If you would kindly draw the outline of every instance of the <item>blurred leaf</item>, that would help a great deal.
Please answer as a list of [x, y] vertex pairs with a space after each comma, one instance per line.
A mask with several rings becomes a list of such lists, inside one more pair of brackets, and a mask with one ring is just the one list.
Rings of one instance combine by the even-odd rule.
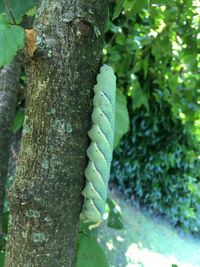
[[[7, 237], [6, 236], [4, 233], [0, 233], [0, 253], [4, 251], [5, 251], [6, 247], [6, 241]], [[1, 263], [1, 259], [0, 258], [0, 263]], [[0, 265], [1, 267], [1, 264]]]
[[[37, 10], [35, 5], [25, 14], [30, 17], [35, 16], [36, 12], [36, 10]], [[35, 1], [36, 0], [34, 0], [34, 1]]]
[[8, 228], [9, 216], [9, 212], [5, 212], [3, 215], [3, 227], [2, 227], [3, 229], [3, 233], [6, 234], [8, 233]]
[[135, 65], [133, 69], [134, 74], [135, 73], [139, 72], [142, 68], [142, 61], [140, 60], [138, 60]]
[[0, 67], [7, 64], [11, 62], [11, 61], [14, 57], [19, 49], [23, 48], [25, 40], [25, 34], [23, 28], [22, 28], [18, 26], [13, 26], [9, 25], [9, 19], [7, 15], [3, 13], [4, 14], [0, 14], [0, 63]]
[[144, 78], [148, 77], [147, 76], [148, 70], [149, 59], [149, 56], [146, 56], [143, 61], [143, 66], [144, 74]]
[[109, 265], [103, 250], [100, 246], [95, 238], [82, 233], [79, 234], [78, 245], [77, 259], [77, 263], [76, 267], [109, 267]]
[[117, 51], [112, 49], [112, 50], [109, 51], [110, 56], [112, 60], [112, 62], [117, 62], [121, 60], [121, 56]]
[[123, 33], [119, 33], [118, 35], [117, 33], [116, 42], [117, 44], [121, 45], [125, 45], [126, 39], [125, 35]]
[[[9, 0], [9, 5], [15, 19], [16, 20], [20, 18], [20, 17], [24, 15], [31, 9], [32, 9], [35, 3], [35, 0]], [[4, 0], [0, 1], [0, 13], [7, 13], [7, 9], [4, 4]]]
[[5, 252], [0, 251], [0, 267], [3, 267], [4, 266], [4, 262]]
[[124, 5], [123, 5], [125, 10], [128, 11], [130, 11], [133, 7], [135, 4], [137, 0], [125, 0]]
[[109, 198], [107, 199], [108, 211], [109, 215], [108, 216], [107, 224], [110, 228], [119, 229], [124, 229], [123, 220], [121, 212], [121, 208], [119, 206], [113, 199]]
[[149, 0], [138, 0], [134, 1], [129, 1], [132, 2], [132, 7], [129, 13], [127, 14], [130, 16], [131, 16], [140, 12], [142, 9], [147, 8], [148, 8], [149, 4]]
[[12, 131], [15, 135], [17, 132], [17, 131], [23, 127], [24, 117], [25, 115], [23, 111], [17, 111], [17, 113], [16, 113], [12, 129]]
[[148, 97], [142, 90], [138, 81], [135, 81], [133, 85], [132, 96], [132, 106], [133, 110], [135, 110], [143, 106], [145, 106], [148, 112], [149, 108], [148, 99]]
[[116, 105], [115, 124], [115, 131], [114, 148], [115, 148], [119, 142], [119, 141], [124, 134], [128, 131], [129, 127], [129, 116], [127, 107], [127, 103], [126, 98], [123, 93], [119, 90], [117, 90], [116, 99]]
[[114, 14], [113, 15], [112, 20], [115, 20], [120, 14], [122, 10], [124, 2], [126, 1], [124, 0], [118, 0], [114, 10]]
[[150, 0], [151, 5], [152, 4], [156, 4], [161, 5], [167, 4], [168, 0]]

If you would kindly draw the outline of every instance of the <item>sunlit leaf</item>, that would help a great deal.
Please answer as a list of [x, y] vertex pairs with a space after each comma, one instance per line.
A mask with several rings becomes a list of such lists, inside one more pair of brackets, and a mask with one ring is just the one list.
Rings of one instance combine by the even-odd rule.
[[121, 212], [121, 208], [119, 206], [113, 199], [109, 198], [107, 199], [108, 211], [108, 216], [107, 225], [111, 228], [118, 229], [122, 229], [124, 228], [122, 215]]

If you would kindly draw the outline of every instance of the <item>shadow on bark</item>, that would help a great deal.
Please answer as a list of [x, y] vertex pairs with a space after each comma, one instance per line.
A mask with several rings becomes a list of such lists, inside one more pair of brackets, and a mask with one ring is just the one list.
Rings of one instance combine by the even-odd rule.
[[3, 214], [4, 199], [5, 191], [5, 185], [7, 174], [10, 147], [11, 135], [11, 130], [13, 122], [15, 112], [17, 96], [17, 90], [19, 85], [20, 65], [16, 59], [11, 63], [0, 70], [0, 232], [2, 232]]

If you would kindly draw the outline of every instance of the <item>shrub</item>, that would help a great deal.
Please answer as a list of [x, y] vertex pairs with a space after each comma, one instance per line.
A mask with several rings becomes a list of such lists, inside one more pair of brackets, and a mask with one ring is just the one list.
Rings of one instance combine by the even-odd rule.
[[117, 183], [121, 189], [125, 191], [128, 195], [133, 194], [140, 203], [145, 205], [155, 212], [166, 216], [174, 225], [182, 227], [193, 232], [200, 232], [200, 183], [199, 178], [200, 162], [198, 158], [197, 153], [189, 138], [185, 132], [183, 126], [179, 120], [172, 119], [172, 116], [169, 107], [165, 105], [160, 106], [154, 105], [148, 113], [142, 107], [136, 115], [131, 114], [131, 127], [130, 131], [122, 140], [120, 144], [114, 153], [114, 159], [112, 165], [112, 172], [111, 179]]

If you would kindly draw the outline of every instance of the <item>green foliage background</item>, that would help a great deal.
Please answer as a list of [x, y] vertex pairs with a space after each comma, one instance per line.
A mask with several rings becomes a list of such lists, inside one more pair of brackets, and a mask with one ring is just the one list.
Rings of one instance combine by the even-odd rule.
[[200, 232], [200, 165], [199, 161], [200, 119], [200, 110], [199, 106], [200, 94], [199, 86], [200, 82], [198, 70], [199, 64], [199, 35], [198, 28], [200, 17], [198, 16], [199, 8], [198, 2], [189, 0], [175, 1], [152, 1], [150, 7], [140, 12], [136, 15], [132, 10], [133, 1], [121, 1], [122, 14], [116, 19], [108, 24], [104, 54], [105, 61], [111, 62], [118, 76], [118, 87], [126, 97], [130, 120], [130, 130], [115, 151], [112, 172], [112, 181], [116, 182], [125, 193], [132, 194], [143, 204], [149, 207], [152, 211], [166, 216], [173, 224], [194, 232]]

